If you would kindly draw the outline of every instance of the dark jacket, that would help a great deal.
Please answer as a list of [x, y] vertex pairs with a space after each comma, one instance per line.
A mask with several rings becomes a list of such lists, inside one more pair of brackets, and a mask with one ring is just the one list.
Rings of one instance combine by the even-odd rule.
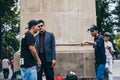
[[[46, 59], [49, 63], [50, 62], [54, 59], [56, 59], [56, 55], [55, 44], [55, 39], [54, 34], [46, 31], [45, 33], [44, 42], [45, 53]], [[35, 43], [36, 49], [39, 54], [40, 51], [40, 40], [39, 42], [40, 38], [40, 37], [38, 33], [35, 37]]]
[[97, 36], [99, 37], [94, 38], [94, 41], [98, 44], [94, 46], [95, 52], [95, 57], [96, 63], [97, 65], [102, 64], [106, 64], [106, 57], [105, 53], [104, 40], [102, 35]]

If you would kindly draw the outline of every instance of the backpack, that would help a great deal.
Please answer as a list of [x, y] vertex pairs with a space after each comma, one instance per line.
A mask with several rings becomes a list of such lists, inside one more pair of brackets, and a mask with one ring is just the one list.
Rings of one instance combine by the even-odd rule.
[[72, 73], [68, 74], [66, 77], [66, 80], [78, 80], [78, 78], [76, 74], [70, 74]]
[[19, 70], [15, 72], [14, 72], [11, 78], [11, 80], [22, 80], [22, 78], [20, 70]]

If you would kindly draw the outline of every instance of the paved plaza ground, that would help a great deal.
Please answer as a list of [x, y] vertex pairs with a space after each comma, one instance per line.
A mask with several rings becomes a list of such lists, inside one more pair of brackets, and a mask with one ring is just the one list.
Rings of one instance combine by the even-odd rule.
[[[114, 60], [113, 69], [113, 73], [114, 79], [112, 80], [120, 80], [120, 60]], [[9, 79], [4, 79], [3, 77], [3, 73], [1, 71], [0, 76], [0, 80], [10, 80], [10, 79], [12, 75], [12, 70], [10, 68], [10, 72]]]

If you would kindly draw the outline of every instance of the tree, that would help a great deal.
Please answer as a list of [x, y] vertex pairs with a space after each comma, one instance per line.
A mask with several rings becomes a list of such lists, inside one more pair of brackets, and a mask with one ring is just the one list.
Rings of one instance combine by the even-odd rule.
[[115, 24], [112, 23], [113, 19], [110, 9], [109, 4], [114, 3], [114, 0], [96, 0], [96, 9], [97, 21], [97, 25], [99, 28], [99, 30], [100, 34], [104, 34], [104, 32], [113, 32], [113, 25]]
[[1, 32], [0, 37], [1, 42], [0, 45], [0, 55], [2, 52], [2, 55], [7, 54], [7, 55], [13, 53], [18, 50], [19, 46], [19, 42], [16, 38], [16, 37], [19, 33], [19, 29], [20, 23], [19, 15], [20, 13], [18, 5], [18, 0], [0, 0], [0, 34]]
[[116, 34], [115, 37], [115, 53], [116, 55], [120, 54], [120, 33], [119, 35], [120, 31], [120, 0], [115, 0], [116, 6], [114, 10], [112, 11], [112, 15], [114, 15], [114, 19], [112, 23], [114, 24], [114, 26], [113, 30], [118, 32], [117, 36]]
[[[117, 36], [113, 33], [115, 29], [116, 30], [119, 32], [120, 30], [120, 0], [96, 0], [96, 9], [97, 21], [97, 25], [99, 28], [99, 30], [100, 34], [104, 34], [104, 32], [110, 32], [112, 34], [111, 38], [111, 42], [112, 42], [115, 50], [115, 54], [116, 56], [119, 52], [120, 53], [119, 51], [120, 47], [118, 43], [119, 43], [119, 39], [115, 37]], [[116, 8], [112, 10], [110, 10], [110, 4], [117, 4]], [[116, 40], [117, 41], [116, 44], [112, 41]]]
[[114, 26], [114, 30], [117, 30], [115, 31], [120, 32], [120, 0], [116, 0], [116, 2], [117, 6], [115, 8], [112, 12], [112, 14], [116, 16], [114, 19], [116, 20], [113, 22], [115, 27]]
[[117, 34], [115, 37], [115, 48], [116, 52], [115, 53], [116, 55], [120, 54], [120, 34]]

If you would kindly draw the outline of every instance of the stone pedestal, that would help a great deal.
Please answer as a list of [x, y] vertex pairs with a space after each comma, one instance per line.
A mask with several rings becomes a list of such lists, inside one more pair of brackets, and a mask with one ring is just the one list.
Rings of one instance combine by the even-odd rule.
[[[57, 63], [54, 69], [55, 73], [55, 76], [60, 75], [64, 77], [65, 78], [68, 73], [69, 75], [70, 70], [71, 71], [75, 72], [78, 76], [80, 78], [95, 78], [94, 60], [94, 52], [92, 48], [92, 46], [88, 45], [86, 45], [82, 47], [78, 44], [67, 44], [65, 45], [61, 44], [63, 45], [58, 44], [57, 46], [56, 44], [57, 55], [57, 59], [56, 57]], [[14, 58], [14, 71], [18, 71], [20, 68], [19, 59], [20, 61], [20, 51], [19, 51], [15, 53]]]
[[[92, 47], [92, 46], [87, 45], [83, 47], [80, 47], [80, 42], [86, 40], [93, 40], [92, 38], [87, 31], [87, 30], [92, 24], [96, 24], [96, 17], [95, 4], [95, 0], [21, 0], [21, 6], [20, 29], [21, 36], [23, 35], [26, 30], [25, 29], [27, 26], [28, 21], [32, 19], [38, 20], [41, 19], [45, 21], [46, 26], [47, 30], [54, 33], [56, 40], [57, 61], [57, 63], [55, 67], [55, 75], [61, 75], [65, 77], [68, 72], [69, 74], [69, 71], [73, 71], [76, 72], [79, 77], [95, 77], [94, 64], [93, 62], [94, 54]], [[15, 60], [15, 65], [17, 61], [18, 60]], [[18, 59], [20, 58], [15, 58]], [[16, 53], [15, 55], [17, 55]]]
[[14, 72], [19, 70], [20, 68], [20, 51], [17, 51], [14, 55]]
[[63, 75], [61, 76], [66, 77], [67, 73], [68, 75], [70, 71], [71, 71], [75, 72], [78, 76], [80, 78], [95, 78], [95, 74], [94, 61], [94, 53], [93, 55], [94, 51], [92, 50], [92, 46], [88, 45], [87, 45], [83, 47], [82, 47], [77, 44], [70, 44], [72, 45], [68, 44], [70, 45], [63, 45], [65, 46], [59, 45], [57, 45], [57, 63], [55, 67], [55, 75]]

